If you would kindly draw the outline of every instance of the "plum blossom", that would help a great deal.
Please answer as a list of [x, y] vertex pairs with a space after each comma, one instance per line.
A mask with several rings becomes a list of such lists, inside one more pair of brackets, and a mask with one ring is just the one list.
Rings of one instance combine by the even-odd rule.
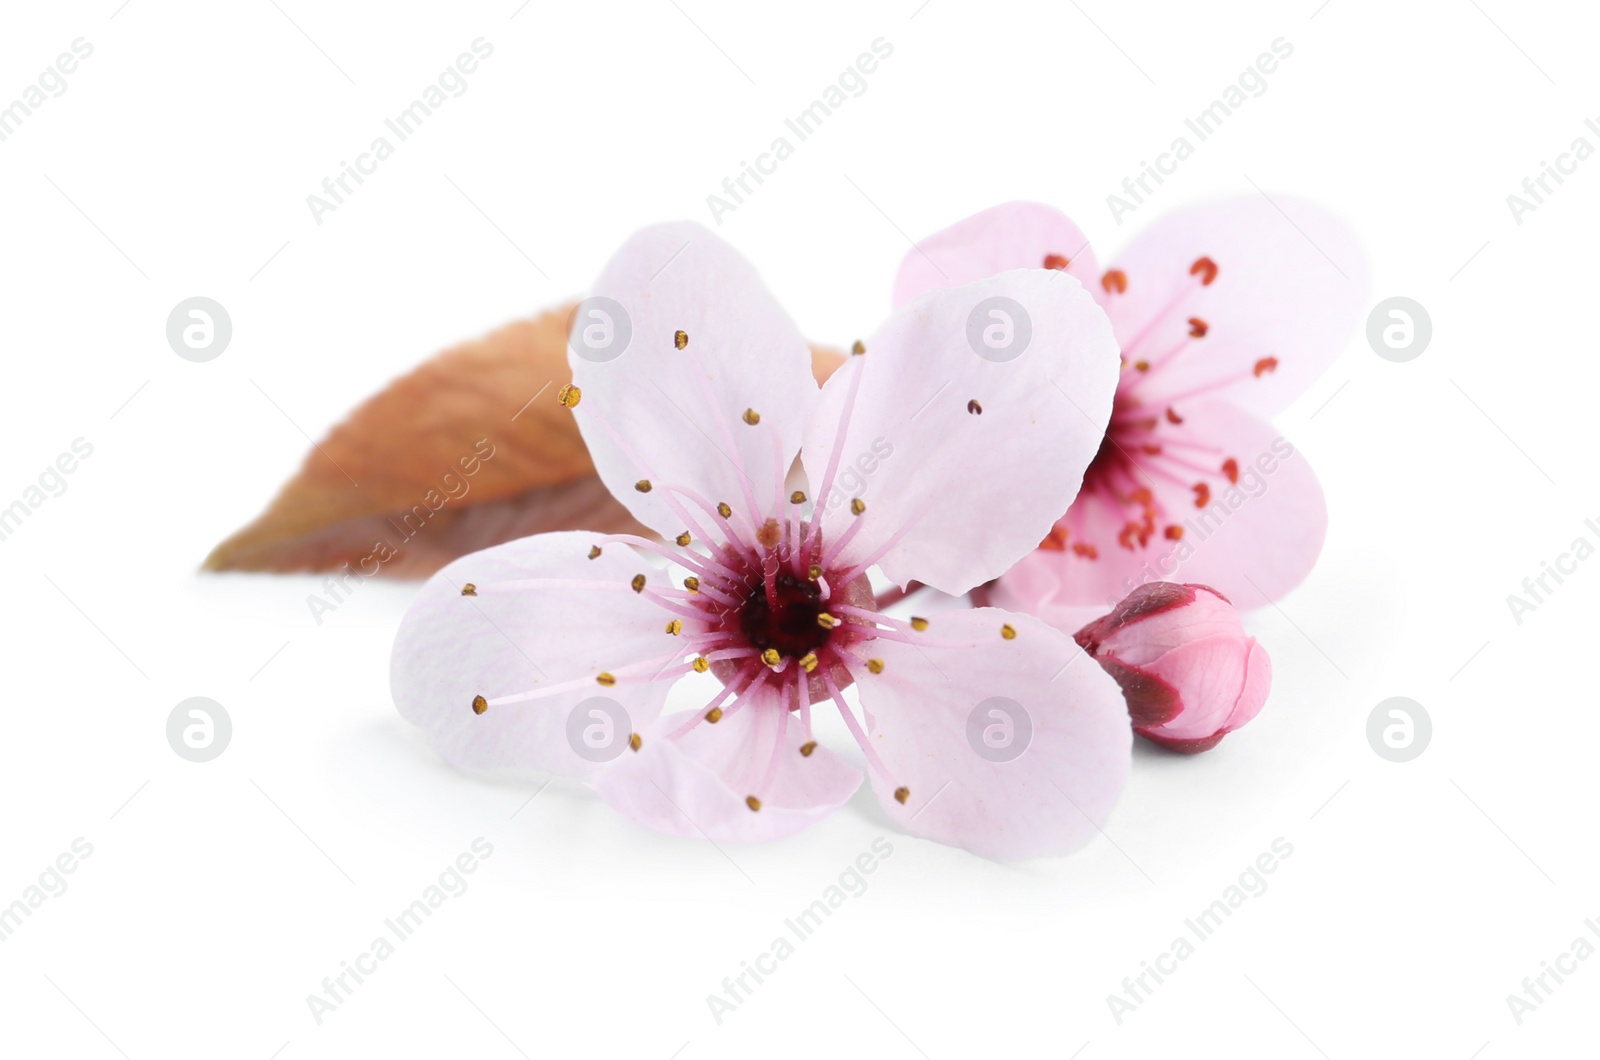
[[1032, 203], [1010, 203], [979, 213], [924, 241], [903, 260], [893, 291], [896, 306], [939, 288], [1022, 267], [1060, 270], [1077, 277], [1105, 309], [1121, 346], [1122, 364], [1112, 417], [1078, 496], [1034, 551], [995, 586], [994, 600], [1073, 627], [1081, 618], [1074, 605], [1109, 606], [1140, 584], [1176, 576], [1217, 586], [1247, 608], [1282, 597], [1308, 574], [1321, 550], [1327, 519], [1322, 491], [1306, 460], [1268, 422], [1323, 371], [1357, 328], [1366, 292], [1364, 261], [1344, 225], [1315, 207], [1291, 199], [1254, 196], [1188, 209], [1163, 217], [1126, 247], [1112, 267], [1101, 271], [1083, 233], [1059, 211]]
[[[874, 568], [903, 588], [913, 580], [956, 596], [997, 577], [1037, 545], [1072, 500], [1098, 447], [1116, 386], [1117, 351], [1105, 314], [1071, 274], [1035, 269], [1006, 272], [908, 301], [819, 389], [805, 340], [744, 259], [701, 226], [677, 223], [642, 230], [615, 255], [594, 288], [627, 347], [599, 358], [570, 349], [574, 380], [556, 399], [573, 411], [605, 486], [660, 539], [576, 532], [535, 535], [460, 558], [433, 576], [403, 620], [392, 653], [391, 684], [398, 709], [452, 765], [482, 772], [583, 777], [608, 805], [651, 830], [718, 841], [767, 840], [800, 831], [849, 800], [863, 772], [817, 739], [813, 711], [836, 711], [853, 739], [884, 812], [904, 830], [1002, 859], [1068, 852], [1093, 836], [1124, 784], [1132, 744], [1120, 691], [1060, 632], [1032, 617], [987, 607], [900, 619], [879, 612], [867, 572]], [[976, 752], [969, 735], [972, 712], [999, 696], [1027, 712], [1030, 741], [1021, 755], [1002, 762]], [[1026, 315], [1027, 347], [1004, 360], [980, 355], [968, 336], [975, 307], [1002, 298]], [[596, 763], [583, 734], [591, 717], [621, 726], [616, 756]], [[678, 685], [693, 709], [664, 713], [669, 691]]]
[[1177, 752], [1194, 754], [1212, 748], [1226, 735], [1257, 716], [1271, 686], [1271, 664], [1264, 647], [1245, 634], [1239, 616], [1227, 598], [1205, 586], [1158, 582], [1140, 586], [1108, 614], [1079, 630], [1074, 638], [1122, 687], [1135, 733]]

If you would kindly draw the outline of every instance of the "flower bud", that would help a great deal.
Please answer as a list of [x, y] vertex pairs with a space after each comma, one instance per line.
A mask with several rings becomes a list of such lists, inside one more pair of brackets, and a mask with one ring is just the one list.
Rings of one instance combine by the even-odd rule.
[[1238, 613], [1225, 597], [1206, 586], [1158, 582], [1142, 585], [1106, 615], [1076, 632], [1075, 640], [1121, 686], [1135, 733], [1179, 753], [1197, 753], [1214, 747], [1224, 735], [1255, 717], [1270, 689], [1271, 665], [1265, 649], [1245, 633]]

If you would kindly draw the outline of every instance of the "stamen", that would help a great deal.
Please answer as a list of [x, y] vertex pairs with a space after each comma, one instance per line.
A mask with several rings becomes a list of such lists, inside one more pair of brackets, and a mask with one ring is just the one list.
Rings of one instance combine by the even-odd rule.
[[651, 482], [647, 479], [642, 479], [635, 483], [635, 490], [641, 493], [649, 493], [652, 488]]
[[1184, 529], [1181, 525], [1171, 524], [1164, 528], [1164, 537], [1174, 541], [1179, 540], [1183, 537]]
[[681, 634], [683, 624], [681, 620], [676, 618], [669, 621], [664, 628], [667, 634], [676, 636]]
[[629, 741], [629, 746], [632, 751], [638, 752], [642, 745], [642, 738], [637, 732], [630, 734]]
[[839, 620], [832, 615], [826, 612], [818, 613], [817, 619], [818, 625], [825, 629], [833, 629], [839, 625]]
[[913, 616], [910, 620], [910, 624], [913, 629], [920, 632], [926, 630], [929, 626], [929, 622], [927, 618]]
[[684, 579], [683, 586], [691, 593], [696, 593], [700, 592], [700, 579], [694, 576], [689, 576]]
[[1203, 319], [1195, 317], [1190, 317], [1187, 322], [1190, 326], [1189, 333], [1190, 337], [1199, 338], [1204, 337], [1208, 331], [1208, 325]]
[[714, 707], [704, 714], [705, 720], [709, 723], [714, 724], [721, 720], [723, 713], [720, 707]]
[[1258, 378], [1267, 373], [1274, 371], [1278, 367], [1278, 358], [1269, 356], [1256, 361], [1253, 370], [1254, 376]]
[[747, 807], [753, 812], [758, 812], [761, 808], [761, 801], [754, 795], [749, 795], [745, 800]]
[[781, 539], [781, 529], [776, 520], [768, 518], [757, 531], [756, 536], [758, 542], [767, 549], [772, 549], [776, 547]]
[[820, 566], [813, 564], [808, 568], [807, 575], [808, 580], [815, 582], [821, 578], [822, 570]]
[[1235, 458], [1229, 457], [1223, 463], [1221, 468], [1231, 484], [1237, 484], [1239, 477], [1239, 472], [1238, 463]]
[[1016, 630], [1009, 624], [1003, 624], [1000, 631], [1003, 639], [1008, 640], [1012, 640], [1016, 638], [1017, 634]]
[[1195, 495], [1195, 507], [1200, 508], [1204, 508], [1209, 504], [1210, 498], [1210, 490], [1208, 484], [1203, 482], [1194, 484], [1192, 488]]
[[674, 539], [679, 547], [688, 547], [692, 541], [692, 537], [688, 531], [684, 531]]
[[867, 660], [866, 665], [869, 671], [874, 674], [881, 674], [884, 669], [884, 662], [880, 659], [872, 658]]
[[1173, 407], [1168, 406], [1165, 411], [1165, 417], [1172, 425], [1181, 425], [1185, 420], [1177, 413]]
[[814, 751], [818, 745], [815, 740], [804, 742], [800, 748], [800, 754], [804, 757], [809, 757]]
[[775, 667], [779, 664], [781, 657], [778, 651], [773, 648], [767, 648], [761, 654], [762, 661], [769, 667]]
[[796, 505], [803, 504], [806, 500], [806, 495], [803, 491], [797, 490], [790, 495], [790, 502]]
[[975, 399], [970, 399], [966, 406], [969, 413], [975, 415], [981, 415], [983, 411], [980, 403]]
[[717, 512], [722, 518], [726, 519], [732, 517], [732, 509], [726, 502], [719, 502], [716, 507]]
[[1127, 288], [1127, 276], [1122, 270], [1114, 269], [1106, 272], [1103, 276], [1101, 281], [1103, 290], [1109, 293], [1124, 293]]
[[468, 597], [474, 597], [478, 594], [474, 583], [468, 582], [463, 585], [460, 591], [460, 595]]
[[866, 348], [863, 342], [858, 339], [852, 343], [851, 352], [852, 355], [862, 355], [866, 352]]
[[588, 558], [591, 560], [598, 558], [602, 555], [602, 550], [600, 546], [592, 546], [588, 554]]
[[808, 674], [812, 672], [818, 667], [819, 661], [815, 651], [811, 651], [799, 660], [799, 664], [804, 670]]
[[635, 593], [642, 593], [646, 585], [647, 578], [643, 573], [634, 576], [631, 582], [631, 587]]
[[895, 790], [894, 795], [895, 800], [903, 805], [907, 802], [910, 792], [908, 787], [901, 786]]
[[744, 412], [742, 418], [747, 425], [756, 426], [760, 421], [760, 414], [756, 412], [753, 408], [747, 408]]
[[472, 701], [472, 710], [477, 715], [482, 715], [487, 711], [488, 707], [487, 700], [481, 695], [475, 695]]
[[866, 503], [859, 498], [852, 499], [850, 507], [853, 514], [859, 516], [865, 512], [866, 508]]
[[596, 682], [601, 685], [606, 687], [610, 687], [616, 684], [616, 678], [611, 672], [601, 672], [596, 677]]
[[709, 660], [703, 655], [696, 657], [692, 664], [694, 671], [698, 673], [704, 673], [708, 671], [710, 667]]
[[570, 409], [575, 408], [580, 402], [582, 394], [581, 388], [569, 383], [562, 386], [557, 395], [557, 400], [559, 404]]
[[1051, 253], [1044, 256], [1043, 265], [1044, 269], [1065, 270], [1070, 266], [1070, 259], [1060, 254]]
[[1202, 256], [1193, 263], [1189, 271], [1191, 275], [1201, 275], [1201, 285], [1208, 286], [1214, 281], [1218, 273], [1218, 267], [1214, 261], [1207, 256]]

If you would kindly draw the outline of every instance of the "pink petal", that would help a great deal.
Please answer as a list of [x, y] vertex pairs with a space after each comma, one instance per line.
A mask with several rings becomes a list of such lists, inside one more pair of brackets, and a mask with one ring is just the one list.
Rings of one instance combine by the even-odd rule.
[[[513, 775], [586, 775], [597, 763], [579, 754], [569, 736], [569, 722], [580, 733], [591, 726], [614, 730], [608, 754], [620, 754], [629, 734], [658, 717], [671, 680], [600, 687], [594, 677], [669, 652], [673, 646], [663, 631], [669, 616], [646, 596], [630, 591], [631, 578], [644, 572], [653, 586], [664, 587], [664, 578], [621, 544], [606, 545], [598, 559], [586, 558], [591, 547], [604, 536], [575, 532], [538, 535], [510, 542], [457, 559], [431, 577], [404, 616], [391, 653], [391, 689], [400, 714], [419, 728], [442, 757], [459, 768]], [[575, 681], [576, 690], [518, 703], [491, 706], [480, 716], [471, 709], [475, 695], [490, 698]], [[497, 590], [495, 585], [523, 579], [576, 579], [577, 585]], [[626, 715], [592, 715], [609, 702]], [[462, 587], [473, 583], [477, 596], [462, 596]]]
[[[1122, 695], [1115, 682], [1063, 635], [1030, 616], [985, 608], [938, 613], [919, 644], [875, 641], [871, 651], [885, 663], [881, 674], [860, 674], [861, 703], [872, 719], [871, 743], [890, 775], [872, 777], [873, 787], [891, 820], [913, 833], [999, 859], [1065, 854], [1093, 838], [1122, 789], [1130, 766], [1131, 731]], [[900, 785], [910, 789], [904, 805], [893, 794]], [[944, 642], [977, 642], [972, 647], [939, 647]], [[1003, 624], [1017, 631], [1014, 640], [1001, 637]]]
[[[1317, 378], [1356, 335], [1369, 293], [1366, 262], [1353, 232], [1332, 215], [1308, 203], [1285, 196], [1256, 194], [1192, 207], [1162, 217], [1116, 256], [1115, 266], [1126, 274], [1126, 292], [1102, 296], [1126, 358], [1157, 363], [1179, 348], [1152, 379], [1151, 393], [1176, 394], [1226, 381], [1215, 393], [1259, 415], [1270, 416], [1286, 406]], [[1215, 279], [1206, 286], [1191, 269], [1204, 257], [1216, 265]], [[1191, 317], [1205, 322], [1205, 337], [1190, 341]], [[1276, 358], [1275, 368], [1255, 373], [1265, 358]]]
[[1174, 720], [1140, 733], [1177, 741], [1194, 741], [1224, 734], [1245, 724], [1258, 714], [1270, 688], [1271, 666], [1265, 650], [1252, 638], [1243, 639], [1233, 634], [1200, 639], [1172, 650], [1147, 669], [1182, 691], [1183, 710]]
[[[1117, 528], [1137, 515], [1087, 487], [1066, 517], [1069, 548], [1039, 551], [1005, 575], [1006, 599], [1029, 609], [1086, 603], [1112, 606], [1139, 585], [1157, 579], [1205, 584], [1224, 594], [1238, 609], [1252, 609], [1282, 597], [1302, 581], [1316, 563], [1326, 534], [1327, 514], [1322, 491], [1307, 459], [1268, 424], [1222, 401], [1184, 405], [1182, 426], [1167, 425], [1162, 455], [1136, 454], [1139, 482], [1152, 488], [1157, 512], [1155, 532], [1145, 546], [1126, 547], [1117, 540]], [[1233, 483], [1218, 469], [1227, 457], [1236, 461], [1238, 483]], [[1209, 504], [1200, 509], [1193, 485], [1205, 482]], [[1093, 559], [1072, 551], [1070, 542], [1093, 545]], [[1177, 541], [1165, 535], [1169, 525], [1182, 529]], [[1176, 462], [1180, 459], [1203, 467], [1200, 471]], [[1194, 449], [1172, 444], [1171, 439], [1189, 443]]]
[[[714, 234], [694, 223], [653, 226], [635, 234], [606, 266], [593, 294], [620, 303], [632, 335], [615, 359], [596, 360], [582, 354], [584, 328], [603, 319], [588, 314], [593, 298], [580, 304], [568, 350], [581, 400], [573, 411], [600, 476], [612, 493], [642, 522], [670, 538], [686, 528], [685, 510], [702, 520], [704, 508], [695, 508], [667, 487], [689, 487], [711, 505], [726, 501], [743, 511], [771, 506], [775, 489], [792, 462], [818, 396], [807, 343], [746, 260]], [[761, 417], [754, 427], [744, 420], [747, 409]], [[678, 350], [674, 336], [682, 330], [688, 342]], [[649, 493], [635, 488], [642, 479], [651, 482]], [[611, 341], [621, 344], [620, 324]]]
[[[701, 722], [678, 740], [669, 738], [691, 715], [685, 712], [666, 716], [645, 732], [640, 750], [620, 757], [593, 776], [592, 785], [610, 807], [652, 830], [687, 838], [709, 838], [716, 842], [756, 842], [784, 837], [808, 827], [847, 801], [860, 784], [860, 772], [819, 745], [808, 757], [798, 751], [805, 739], [796, 715], [787, 718], [782, 744], [774, 757], [779, 716], [786, 710], [775, 693], [765, 688], [715, 724]], [[759, 792], [760, 809], [752, 812], [745, 798]]]
[[930, 291], [975, 282], [1013, 269], [1046, 267], [1046, 258], [1064, 258], [1070, 261], [1066, 271], [1091, 290], [1100, 278], [1094, 254], [1084, 233], [1062, 213], [1049, 206], [1021, 201], [1007, 203], [982, 211], [918, 242], [902, 261], [894, 283], [893, 304], [896, 308]]
[[[887, 576], [902, 584], [914, 578], [956, 595], [999, 575], [1036, 545], [1077, 493], [1084, 469], [1098, 447], [1115, 386], [1117, 351], [1103, 313], [1075, 279], [1053, 270], [1011, 271], [961, 288], [933, 292], [898, 310], [866, 344], [866, 354], [851, 358], [827, 383], [803, 452], [804, 467], [823, 515], [824, 541], [835, 540], [855, 522], [850, 500], [861, 499], [866, 511], [845, 555], [852, 562], [878, 562]], [[1021, 308], [1009, 317], [1031, 324], [1031, 339], [1012, 360], [992, 360], [978, 354], [968, 338], [969, 318], [984, 323], [996, 297]], [[827, 467], [836, 454], [840, 468], [828, 490]]]

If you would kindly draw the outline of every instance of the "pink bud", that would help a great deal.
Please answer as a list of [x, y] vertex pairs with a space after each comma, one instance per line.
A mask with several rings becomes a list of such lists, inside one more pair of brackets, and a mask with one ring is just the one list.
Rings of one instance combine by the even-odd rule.
[[1105, 616], [1078, 630], [1074, 639], [1120, 684], [1136, 733], [1179, 753], [1197, 753], [1215, 746], [1224, 735], [1251, 720], [1260, 710], [1270, 689], [1271, 667], [1266, 651], [1244, 632], [1238, 613], [1224, 596], [1205, 586], [1160, 582], [1142, 585]]

